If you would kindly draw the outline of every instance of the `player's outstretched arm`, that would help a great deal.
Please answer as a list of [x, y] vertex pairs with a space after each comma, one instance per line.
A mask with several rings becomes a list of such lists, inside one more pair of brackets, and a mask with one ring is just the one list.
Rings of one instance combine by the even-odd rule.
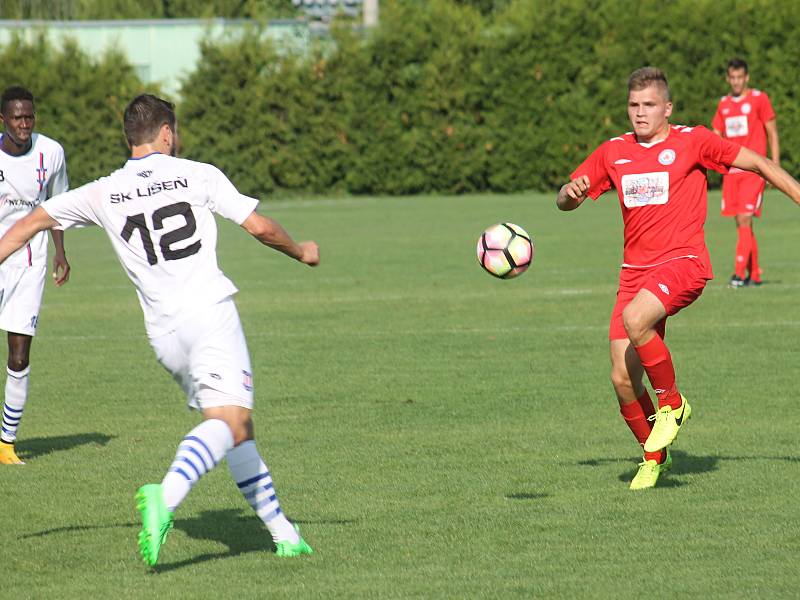
[[797, 203], [800, 204], [800, 183], [795, 179], [776, 163], [742, 146], [731, 166], [753, 172], [758, 174]]
[[587, 193], [590, 187], [590, 182], [588, 176], [584, 175], [569, 182], [561, 187], [557, 199], [557, 205], [560, 210], [565, 211], [573, 210], [580, 206], [587, 196]]
[[35, 209], [25, 217], [14, 224], [0, 240], [0, 264], [2, 264], [9, 256], [22, 247], [38, 232], [57, 226], [59, 222], [55, 221], [41, 206]]
[[320, 259], [318, 246], [314, 241], [295, 242], [283, 228], [280, 224], [253, 211], [241, 225], [245, 230], [262, 243], [310, 266], [318, 266]]

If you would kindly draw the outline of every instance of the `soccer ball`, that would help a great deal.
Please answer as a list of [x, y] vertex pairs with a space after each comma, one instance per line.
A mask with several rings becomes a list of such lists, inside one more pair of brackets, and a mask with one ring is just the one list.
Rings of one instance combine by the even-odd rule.
[[530, 266], [534, 252], [534, 248], [531, 238], [527, 232], [517, 225], [510, 223], [500, 223], [489, 227], [481, 235], [477, 244], [477, 255], [478, 261], [485, 271], [494, 276], [503, 279], [510, 279], [519, 276]]

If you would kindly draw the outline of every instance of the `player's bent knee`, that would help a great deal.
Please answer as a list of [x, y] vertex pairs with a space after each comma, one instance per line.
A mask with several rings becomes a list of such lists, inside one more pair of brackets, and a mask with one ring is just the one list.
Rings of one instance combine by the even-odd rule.
[[250, 408], [242, 405], [241, 399], [221, 391], [206, 387], [201, 387], [196, 396], [197, 402], [200, 406], [205, 419], [218, 419], [223, 421], [230, 427], [234, 440], [234, 447], [253, 438], [254, 430], [252, 420], [252, 412]]
[[640, 312], [630, 308], [630, 306], [624, 309], [622, 315], [623, 321], [623, 325], [628, 335], [629, 339], [635, 343], [650, 327], [646, 320]]

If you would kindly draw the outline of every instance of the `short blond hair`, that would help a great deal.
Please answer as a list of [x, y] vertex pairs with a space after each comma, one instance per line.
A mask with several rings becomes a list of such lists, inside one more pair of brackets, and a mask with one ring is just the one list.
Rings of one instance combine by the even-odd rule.
[[670, 101], [670, 90], [665, 73], [661, 70], [655, 67], [647, 66], [633, 71], [629, 77], [628, 82], [628, 92], [641, 90], [654, 85], [661, 88], [667, 101]]

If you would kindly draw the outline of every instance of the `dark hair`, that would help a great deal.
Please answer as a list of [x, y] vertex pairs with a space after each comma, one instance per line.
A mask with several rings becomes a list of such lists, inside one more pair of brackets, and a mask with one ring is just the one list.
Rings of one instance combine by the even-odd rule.
[[34, 105], [34, 98], [32, 93], [26, 88], [19, 86], [13, 86], [3, 90], [2, 97], [0, 100], [0, 112], [5, 114], [8, 103], [16, 100], [29, 101]]
[[669, 87], [665, 73], [661, 70], [655, 67], [647, 67], [639, 68], [630, 74], [628, 81], [628, 91], [638, 91], [646, 88], [652, 85], [655, 85], [662, 88], [666, 100], [670, 101], [670, 92]]
[[749, 70], [748, 69], [748, 64], [743, 60], [738, 58], [734, 58], [728, 61], [727, 70], [737, 70], [744, 69], [745, 74], [748, 74]]
[[133, 99], [126, 108], [124, 114], [124, 132], [129, 145], [136, 146], [152, 142], [155, 140], [161, 128], [164, 124], [168, 125], [173, 132], [175, 131], [176, 119], [173, 104], [156, 96], [149, 94], [141, 94]]

